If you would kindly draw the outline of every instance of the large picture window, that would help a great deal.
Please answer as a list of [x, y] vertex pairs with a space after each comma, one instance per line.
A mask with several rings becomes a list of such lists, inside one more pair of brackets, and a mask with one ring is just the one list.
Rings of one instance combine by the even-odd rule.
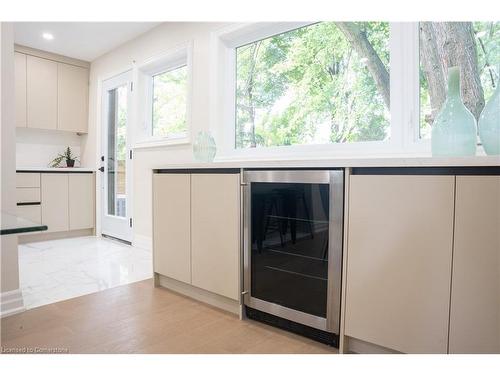
[[465, 105], [477, 119], [486, 103], [492, 95], [499, 82], [500, 42], [500, 22], [421, 22], [419, 26], [420, 32], [419, 38], [420, 42], [420, 138], [430, 138], [433, 121], [440, 110], [446, 98], [447, 90], [447, 72], [449, 67], [456, 66], [460, 67], [461, 85], [461, 96]]
[[332, 144], [387, 140], [390, 136], [390, 75], [389, 22], [321, 22], [271, 36], [236, 48], [235, 148], [250, 148], [295, 145]]

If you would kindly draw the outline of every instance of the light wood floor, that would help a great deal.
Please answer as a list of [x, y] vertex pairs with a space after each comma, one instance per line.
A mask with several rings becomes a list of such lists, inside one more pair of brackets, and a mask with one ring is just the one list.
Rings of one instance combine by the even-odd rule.
[[162, 288], [154, 288], [151, 279], [29, 310], [23, 313], [1, 319], [1, 345], [3, 350], [10, 348], [58, 348], [73, 353], [337, 353], [336, 349], [320, 343], [262, 324], [250, 320], [240, 321], [236, 316], [211, 307]]

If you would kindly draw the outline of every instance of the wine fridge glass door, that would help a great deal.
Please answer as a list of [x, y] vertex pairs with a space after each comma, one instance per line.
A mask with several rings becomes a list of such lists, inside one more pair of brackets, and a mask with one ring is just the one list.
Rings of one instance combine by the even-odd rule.
[[[342, 192], [343, 180], [342, 171], [257, 171], [247, 173], [245, 243], [246, 253], [245, 286], [248, 293], [245, 301], [248, 305], [282, 317], [324, 330], [337, 331], [337, 325], [332, 320], [338, 320], [338, 314], [332, 310], [339, 310], [340, 290], [340, 267], [341, 261], [343, 196]], [[340, 256], [333, 253], [340, 248]]]

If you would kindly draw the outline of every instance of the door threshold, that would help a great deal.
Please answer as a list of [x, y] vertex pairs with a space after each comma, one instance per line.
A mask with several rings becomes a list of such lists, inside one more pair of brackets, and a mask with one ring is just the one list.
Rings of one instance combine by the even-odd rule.
[[131, 246], [133, 242], [125, 240], [115, 237], [105, 234], [101, 234], [101, 236], [106, 238], [109, 239], [117, 241]]

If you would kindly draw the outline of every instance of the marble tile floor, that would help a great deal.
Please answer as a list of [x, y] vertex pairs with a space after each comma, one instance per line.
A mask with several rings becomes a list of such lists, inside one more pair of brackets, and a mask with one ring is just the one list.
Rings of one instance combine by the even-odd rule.
[[109, 239], [90, 236], [30, 243], [19, 245], [19, 260], [20, 282], [26, 308], [29, 309], [131, 283], [151, 278], [153, 274], [152, 267], [152, 251], [131, 246]]

